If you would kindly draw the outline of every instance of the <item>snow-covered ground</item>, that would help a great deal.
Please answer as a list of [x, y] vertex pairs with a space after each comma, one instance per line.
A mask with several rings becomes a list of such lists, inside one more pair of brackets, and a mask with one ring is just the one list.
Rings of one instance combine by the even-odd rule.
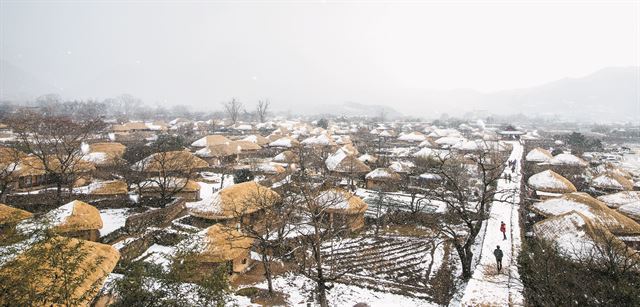
[[116, 230], [124, 226], [126, 221], [127, 217], [131, 215], [130, 211], [127, 207], [122, 209], [103, 209], [99, 210], [101, 218], [103, 222], [103, 226], [100, 230], [100, 235], [103, 236], [107, 235]]
[[[513, 195], [496, 195], [496, 199], [504, 199], [509, 196], [508, 202], [495, 201], [492, 205], [490, 211], [490, 217], [486, 222], [485, 232], [478, 236], [482, 241], [482, 249], [479, 261], [474, 270], [473, 275], [467, 284], [460, 302], [460, 306], [521, 306], [525, 304], [522, 293], [523, 288], [517, 267], [517, 259], [521, 246], [521, 237], [519, 223], [519, 217], [520, 183], [522, 179], [521, 166], [521, 161], [523, 154], [523, 146], [518, 142], [510, 142], [514, 147], [508, 160], [517, 160], [516, 171], [512, 173], [510, 167], [505, 167], [505, 173], [510, 173], [512, 177], [512, 182], [502, 179], [498, 183], [498, 190], [509, 190]], [[496, 261], [493, 252], [499, 244], [504, 254], [502, 261], [503, 269], [500, 274], [496, 274]], [[503, 236], [500, 230], [500, 221], [504, 221], [507, 226], [507, 239], [503, 241]]]
[[[384, 292], [371, 290], [352, 285], [348, 285], [339, 283], [335, 283], [334, 288], [328, 291], [328, 300], [330, 306], [352, 306], [358, 303], [366, 303], [372, 307], [378, 306], [382, 307], [397, 306], [438, 306], [425, 300]], [[315, 291], [315, 283], [311, 280], [301, 275], [289, 273], [285, 275], [276, 277], [273, 281], [274, 290], [288, 294], [287, 303], [288, 306], [306, 306], [311, 296]], [[266, 289], [267, 286], [266, 281], [255, 285], [256, 287]]]

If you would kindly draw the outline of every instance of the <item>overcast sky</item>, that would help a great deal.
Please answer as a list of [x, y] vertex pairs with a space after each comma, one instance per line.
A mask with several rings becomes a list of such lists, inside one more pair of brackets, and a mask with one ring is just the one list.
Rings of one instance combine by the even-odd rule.
[[236, 97], [249, 102], [264, 96], [283, 106], [310, 103], [370, 102], [379, 93], [390, 96], [405, 89], [436, 90], [467, 88], [485, 91], [527, 87], [562, 78], [583, 76], [607, 66], [640, 66], [640, 4], [634, 0], [615, 4], [548, 1], [535, 5], [530, 1], [514, 4], [510, 1], [472, 2], [436, 1], [400, 4], [363, 2], [355, 3], [316, 2], [296, 3], [265, 1], [239, 3], [208, 1], [130, 1], [1, 1], [1, 59], [56, 87], [66, 97], [102, 97], [128, 93], [141, 97], [148, 102], [205, 106]]

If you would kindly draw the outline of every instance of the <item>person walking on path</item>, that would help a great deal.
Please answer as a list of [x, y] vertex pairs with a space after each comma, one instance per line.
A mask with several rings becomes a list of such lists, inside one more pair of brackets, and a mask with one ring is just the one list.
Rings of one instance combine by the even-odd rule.
[[502, 221], [501, 220], [500, 230], [503, 234], [503, 240], [506, 240], [507, 239], [506, 234], [506, 224]]
[[498, 272], [500, 272], [502, 268], [502, 261], [503, 253], [499, 245], [498, 245], [494, 252], [493, 252], [497, 262], [497, 268]]

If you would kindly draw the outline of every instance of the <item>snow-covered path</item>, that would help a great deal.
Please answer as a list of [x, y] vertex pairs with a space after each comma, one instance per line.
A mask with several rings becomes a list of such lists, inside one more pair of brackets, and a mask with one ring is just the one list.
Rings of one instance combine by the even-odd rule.
[[[486, 221], [485, 233], [479, 235], [478, 239], [482, 241], [482, 249], [479, 262], [474, 269], [473, 275], [465, 288], [461, 302], [462, 306], [523, 306], [522, 285], [517, 267], [517, 259], [521, 246], [521, 237], [519, 223], [520, 183], [522, 179], [521, 166], [521, 161], [523, 154], [523, 146], [518, 142], [510, 142], [514, 147], [508, 160], [518, 160], [513, 174], [510, 167], [506, 166], [504, 172], [511, 175], [511, 183], [505, 179], [498, 180], [498, 189], [509, 192], [498, 195], [490, 210], [490, 218]], [[496, 261], [493, 252], [499, 244], [504, 254], [502, 261], [503, 268], [500, 274], [497, 274]], [[500, 230], [501, 220], [507, 225], [507, 238], [505, 241]], [[497, 201], [502, 199], [508, 201]]]

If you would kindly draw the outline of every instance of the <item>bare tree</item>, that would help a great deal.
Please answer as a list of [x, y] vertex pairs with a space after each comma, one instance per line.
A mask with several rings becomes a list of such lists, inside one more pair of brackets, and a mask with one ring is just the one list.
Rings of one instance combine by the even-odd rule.
[[194, 178], [197, 169], [203, 167], [205, 162], [186, 151], [164, 151], [155, 153], [138, 162], [132, 166], [132, 170], [146, 174], [146, 179], [140, 185], [142, 189], [149, 189], [158, 193], [160, 200], [165, 201], [184, 190], [190, 180]]
[[[483, 151], [476, 154], [464, 156], [456, 155], [441, 159], [440, 165], [433, 171], [443, 179], [442, 186], [427, 190], [427, 194], [430, 199], [446, 204], [448, 210], [443, 215], [442, 220], [436, 227], [446, 235], [456, 250], [462, 264], [462, 277], [466, 280], [471, 278], [472, 272], [471, 268], [473, 257], [472, 247], [484, 221], [488, 219], [491, 202], [505, 201], [512, 194], [505, 190], [498, 190], [497, 183], [500, 178], [506, 159], [499, 151]], [[495, 199], [497, 194], [502, 199]]]
[[224, 108], [227, 115], [231, 120], [232, 124], [236, 124], [242, 112], [243, 108], [243, 107], [242, 103], [234, 98], [231, 101], [224, 103]]
[[16, 135], [19, 149], [35, 157], [37, 162], [30, 166], [43, 171], [51, 178], [56, 185], [57, 203], [62, 204], [62, 188], [67, 186], [69, 194], [72, 194], [73, 186], [80, 173], [86, 171], [89, 166], [82, 158], [84, 154], [81, 148], [81, 144], [105, 128], [104, 122], [97, 118], [87, 118], [83, 120], [73, 120], [66, 116], [43, 115], [35, 112], [24, 111], [13, 116], [8, 123]]
[[[299, 231], [298, 236], [302, 249], [296, 257], [300, 272], [315, 282], [317, 286], [318, 303], [322, 306], [328, 306], [327, 292], [333, 288], [333, 283], [351, 271], [352, 267], [341, 262], [340, 258], [334, 257], [334, 245], [340, 244], [340, 237], [346, 235], [351, 231], [349, 226], [352, 217], [348, 216], [341, 218], [332, 215], [332, 209], [345, 202], [345, 195], [331, 190], [320, 191], [317, 186], [309, 184], [307, 180], [297, 180], [294, 189], [297, 204], [299, 221], [295, 224]], [[330, 258], [331, 262], [327, 262], [326, 258]]]
[[270, 105], [270, 101], [268, 100], [259, 100], [256, 109], [256, 113], [260, 122], [262, 123], [265, 122], [268, 111], [268, 109]]
[[[264, 188], [258, 188], [245, 198], [237, 200], [238, 204], [234, 208], [233, 216], [238, 222], [240, 235], [245, 238], [249, 238], [253, 240], [255, 249], [260, 254], [263, 268], [268, 287], [269, 294], [273, 295], [272, 270], [272, 264], [273, 260], [284, 256], [285, 244], [285, 240], [295, 229], [288, 224], [292, 220], [295, 208], [289, 197], [282, 197], [270, 189]], [[252, 220], [242, 223], [247, 219], [251, 219], [252, 212], [259, 212], [259, 219]], [[237, 233], [232, 231], [230, 234]]]
[[17, 150], [10, 145], [9, 147], [0, 147], [0, 202], [6, 202], [6, 197], [10, 192], [11, 186], [15, 183], [17, 179], [15, 175], [15, 171], [17, 170], [18, 166], [23, 155]]

